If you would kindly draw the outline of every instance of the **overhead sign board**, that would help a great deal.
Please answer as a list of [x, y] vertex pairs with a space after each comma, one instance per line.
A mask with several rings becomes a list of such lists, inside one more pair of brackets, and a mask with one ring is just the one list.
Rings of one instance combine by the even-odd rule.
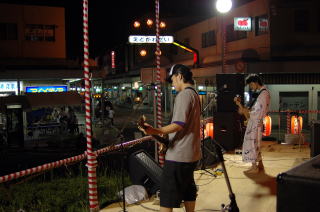
[[34, 93], [51, 92], [66, 92], [67, 90], [67, 86], [35, 86], [31, 87], [27, 86], [26, 89], [26, 93]]
[[[142, 35], [130, 35], [129, 38], [129, 43], [156, 43], [156, 36]], [[159, 39], [160, 39], [160, 43], [173, 43], [174, 41], [174, 40], [173, 36], [160, 36]]]
[[234, 20], [234, 31], [251, 31], [252, 29], [252, 22], [251, 17], [235, 17]]

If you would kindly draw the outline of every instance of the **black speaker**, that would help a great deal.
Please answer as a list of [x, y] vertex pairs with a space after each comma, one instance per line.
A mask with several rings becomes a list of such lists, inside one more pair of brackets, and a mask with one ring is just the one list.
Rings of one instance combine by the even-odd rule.
[[201, 141], [202, 143], [202, 158], [199, 162], [197, 168], [198, 169], [206, 168], [210, 168], [214, 167], [218, 165], [220, 161], [217, 152], [217, 148], [215, 144], [213, 143], [215, 142], [211, 137], [207, 137]]
[[233, 100], [236, 95], [240, 95], [243, 100], [245, 82], [244, 81], [244, 75], [242, 74], [217, 74], [216, 77], [216, 81], [218, 94], [217, 99], [217, 111], [220, 112], [230, 112], [237, 111], [237, 106], [234, 102]]
[[320, 211], [319, 197], [320, 195], [320, 154], [310, 160], [288, 171], [277, 176], [277, 212], [300, 212], [302, 211], [307, 212]]
[[243, 117], [241, 116], [236, 112], [217, 112], [213, 114], [214, 124], [214, 133], [215, 139], [225, 150], [230, 151], [242, 146], [243, 140], [244, 131], [243, 126]]
[[310, 156], [313, 157], [314, 157], [320, 154], [320, 122], [313, 122], [311, 128], [311, 147]]
[[132, 183], [138, 185], [143, 185], [146, 189], [149, 194], [154, 194], [157, 192], [156, 191], [160, 190], [160, 181], [162, 174], [163, 170], [149, 154], [141, 150], [131, 154], [129, 158], [129, 173]]

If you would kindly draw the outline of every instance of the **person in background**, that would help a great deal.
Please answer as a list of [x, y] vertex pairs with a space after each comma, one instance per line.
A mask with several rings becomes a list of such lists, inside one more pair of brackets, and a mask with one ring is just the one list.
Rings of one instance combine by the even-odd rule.
[[108, 105], [107, 107], [106, 105], [106, 112], [107, 110], [108, 117], [110, 120], [111, 125], [113, 126], [114, 124], [114, 113], [115, 113], [112, 106]]

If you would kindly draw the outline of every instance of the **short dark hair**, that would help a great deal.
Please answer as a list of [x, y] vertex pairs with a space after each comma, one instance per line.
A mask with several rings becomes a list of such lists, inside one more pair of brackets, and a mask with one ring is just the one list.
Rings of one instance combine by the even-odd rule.
[[263, 85], [262, 79], [256, 74], [251, 74], [253, 75], [249, 75], [246, 79], [246, 84], [248, 84], [252, 82], [257, 83], [261, 86]]
[[176, 75], [181, 74], [183, 77], [183, 81], [186, 83], [194, 84], [194, 80], [192, 78], [193, 74], [190, 68], [184, 65], [180, 64], [176, 64], [170, 67], [168, 75], [167, 80], [170, 83], [172, 83], [172, 79], [171, 79], [173, 75]]

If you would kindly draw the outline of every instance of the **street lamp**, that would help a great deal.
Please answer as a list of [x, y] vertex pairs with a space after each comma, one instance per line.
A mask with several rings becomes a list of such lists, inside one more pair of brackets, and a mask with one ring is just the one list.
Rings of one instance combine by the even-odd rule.
[[231, 10], [232, 6], [232, 0], [217, 0], [216, 3], [216, 8], [218, 12], [222, 14], [221, 19], [221, 38], [222, 42], [221, 55], [221, 67], [222, 73], [225, 73], [225, 56], [226, 38], [226, 34], [223, 17], [224, 17], [224, 13], [225, 14]]
[[217, 0], [216, 3], [216, 9], [219, 10], [217, 11], [221, 13], [225, 13], [229, 12], [232, 6], [232, 0]]

